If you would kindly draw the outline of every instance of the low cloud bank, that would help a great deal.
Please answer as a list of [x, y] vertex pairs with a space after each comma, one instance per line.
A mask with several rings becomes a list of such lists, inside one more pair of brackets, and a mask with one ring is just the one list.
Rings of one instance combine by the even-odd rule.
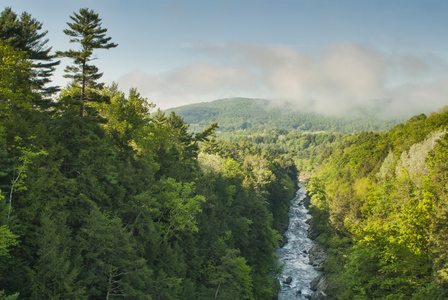
[[445, 62], [432, 55], [422, 56], [407, 54], [385, 54], [373, 48], [348, 43], [335, 46], [321, 53], [311, 55], [302, 53], [290, 47], [241, 44], [232, 44], [221, 46], [200, 45], [195, 47], [193, 51], [200, 51], [219, 63], [214, 64], [199, 62], [162, 74], [152, 74], [141, 71], [136, 71], [117, 80], [122, 88], [137, 87], [141, 94], [163, 109], [193, 103], [204, 102], [222, 98], [243, 97], [270, 99], [273, 106], [280, 106], [287, 103], [297, 110], [340, 116], [359, 111], [376, 111], [385, 116], [398, 117], [407, 117], [421, 113], [429, 113], [447, 104], [448, 86], [448, 69]]

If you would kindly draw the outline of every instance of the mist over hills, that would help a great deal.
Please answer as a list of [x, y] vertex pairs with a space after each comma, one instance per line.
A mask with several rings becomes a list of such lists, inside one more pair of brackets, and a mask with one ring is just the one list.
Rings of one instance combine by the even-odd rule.
[[304, 111], [298, 111], [291, 105], [285, 104], [280, 107], [273, 107], [268, 100], [261, 99], [239, 98], [228, 98], [208, 102], [186, 105], [166, 110], [167, 113], [173, 111], [180, 115], [190, 127], [188, 128], [193, 132], [198, 132], [203, 130], [213, 122], [218, 122], [219, 126], [217, 133], [233, 131], [263, 131], [273, 129], [303, 132], [318, 132], [325, 131], [346, 133], [350, 133], [362, 131], [382, 131], [390, 129], [395, 125], [405, 121], [405, 119], [383, 119], [379, 113], [373, 112], [358, 111], [349, 113], [344, 117], [332, 117]]

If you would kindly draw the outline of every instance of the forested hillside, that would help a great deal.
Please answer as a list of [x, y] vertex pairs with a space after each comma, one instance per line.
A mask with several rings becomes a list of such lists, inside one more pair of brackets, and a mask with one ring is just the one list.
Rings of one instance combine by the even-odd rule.
[[71, 17], [65, 32], [79, 50], [58, 51], [58, 56], [70, 58], [74, 63], [65, 70], [73, 82], [54, 99], [48, 97], [59, 87], [47, 88], [52, 83], [49, 78], [58, 62], [50, 53], [40, 21], [34, 19], [28, 14], [17, 15], [10, 9], [5, 9], [0, 16], [0, 186], [0, 299], [272, 299], [278, 288], [276, 276], [280, 269], [273, 251], [278, 244], [280, 230], [285, 229], [289, 201], [294, 194], [297, 181], [297, 170], [290, 157], [272, 149], [264, 149], [248, 141], [224, 142], [213, 139], [216, 122], [193, 134], [182, 117], [175, 113], [166, 114], [158, 110], [133, 88], [127, 96], [114, 85], [105, 88], [99, 80], [102, 74], [92, 63], [99, 51], [116, 47], [103, 28], [98, 14], [88, 9], [82, 9]]
[[273, 129], [291, 131], [296, 133], [311, 132], [319, 132], [323, 131], [330, 132], [350, 133], [362, 131], [381, 131], [388, 130], [401, 121], [405, 121], [400, 119], [392, 120], [382, 119], [380, 115], [374, 113], [348, 112], [346, 116], [342, 117], [328, 117], [312, 113], [307, 113], [305, 108], [301, 109], [287, 104], [281, 107], [272, 107], [268, 100], [240, 98], [231, 98], [196, 104], [187, 105], [167, 110], [168, 112], [173, 111], [183, 117], [186, 123], [190, 125], [190, 130], [197, 132], [204, 130], [211, 122], [218, 122], [220, 136], [229, 137], [233, 137], [241, 134], [241, 131], [256, 132], [268, 131]]
[[320, 242], [327, 250], [329, 257], [324, 270], [329, 286], [329, 293], [339, 299], [446, 299], [448, 284], [448, 243], [448, 201], [447, 179], [448, 169], [448, 114], [446, 109], [430, 116], [419, 115], [385, 133], [364, 132], [345, 137], [326, 151], [319, 169], [308, 182], [308, 190], [311, 195], [311, 208], [314, 218], [312, 224]]

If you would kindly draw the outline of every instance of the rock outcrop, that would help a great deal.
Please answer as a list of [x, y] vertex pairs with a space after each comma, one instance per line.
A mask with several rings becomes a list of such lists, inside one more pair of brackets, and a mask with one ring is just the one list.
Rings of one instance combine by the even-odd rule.
[[327, 258], [327, 256], [323, 248], [316, 244], [317, 245], [315, 245], [309, 249], [308, 254], [309, 252], [309, 263], [315, 267], [319, 267], [322, 266], [323, 268], [323, 264]]
[[286, 245], [288, 241], [288, 239], [287, 237], [284, 233], [283, 235], [282, 233], [281, 238], [278, 243], [279, 248], [283, 248], [285, 244]]

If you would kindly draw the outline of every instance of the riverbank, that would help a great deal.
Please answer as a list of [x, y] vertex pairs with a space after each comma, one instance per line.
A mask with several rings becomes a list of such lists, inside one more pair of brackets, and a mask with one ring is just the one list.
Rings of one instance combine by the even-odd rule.
[[[318, 238], [322, 232], [317, 229], [319, 227], [315, 225], [316, 220], [312, 217], [306, 221], [310, 225], [307, 230], [308, 237], [316, 243], [310, 248], [309, 253], [309, 263], [313, 266], [315, 270], [322, 272], [310, 282], [310, 289], [314, 292], [306, 299], [317, 300], [331, 299], [328, 295], [328, 286], [326, 278], [323, 272], [324, 270], [324, 264], [328, 257], [324, 249], [318, 242]], [[307, 194], [303, 200], [303, 204], [308, 211], [310, 208], [310, 198]]]

